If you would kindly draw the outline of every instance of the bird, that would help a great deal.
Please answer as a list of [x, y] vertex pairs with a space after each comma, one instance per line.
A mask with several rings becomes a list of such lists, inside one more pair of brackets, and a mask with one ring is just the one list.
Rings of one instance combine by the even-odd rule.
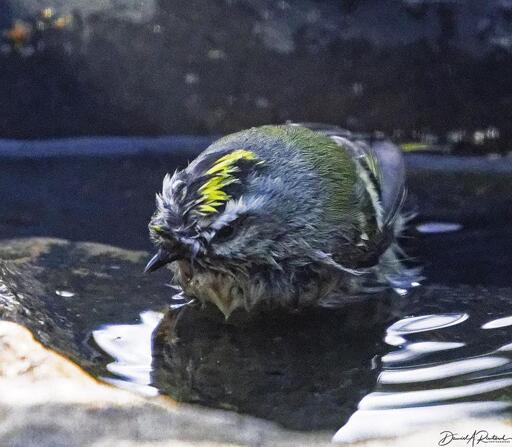
[[419, 269], [406, 267], [398, 239], [408, 219], [402, 208], [406, 194], [404, 161], [400, 149], [387, 139], [379, 138], [372, 141], [335, 126], [306, 123], [287, 123], [254, 127], [225, 136], [214, 142], [183, 169], [165, 176], [161, 192], [156, 194], [156, 209], [149, 223], [149, 236], [158, 251], [146, 265], [146, 273], [169, 265], [173, 282], [180, 290], [179, 296], [188, 303], [214, 304], [227, 318], [237, 309], [252, 311], [277, 308], [302, 309], [309, 306], [341, 306], [361, 297], [391, 289], [404, 292], [419, 283]]

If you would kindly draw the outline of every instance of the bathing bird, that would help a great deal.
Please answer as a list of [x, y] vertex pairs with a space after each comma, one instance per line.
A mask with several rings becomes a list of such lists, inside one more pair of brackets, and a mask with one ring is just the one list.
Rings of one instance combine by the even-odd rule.
[[368, 141], [340, 128], [314, 124], [285, 124], [256, 127], [228, 135], [213, 143], [185, 168], [165, 176], [161, 192], [156, 196], [156, 209], [149, 223], [150, 238], [158, 250], [147, 265], [146, 272], [168, 265], [173, 273], [173, 281], [181, 290], [181, 296], [192, 302], [214, 303], [227, 318], [236, 308], [246, 309], [285, 307], [296, 309], [311, 305], [332, 306], [388, 289], [406, 290], [417, 282], [418, 272], [405, 266], [397, 240], [404, 227], [405, 170], [401, 150], [384, 138]]

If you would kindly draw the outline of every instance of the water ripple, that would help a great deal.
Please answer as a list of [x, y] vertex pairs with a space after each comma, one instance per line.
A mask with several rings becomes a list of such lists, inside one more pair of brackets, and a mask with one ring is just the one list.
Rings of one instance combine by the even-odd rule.
[[156, 388], [150, 386], [151, 380], [152, 363], [151, 340], [152, 334], [164, 314], [152, 311], [147, 311], [140, 314], [140, 323], [118, 325], [110, 324], [93, 331], [92, 336], [97, 345], [115, 360], [106, 366], [107, 370], [115, 377], [101, 377], [106, 381], [126, 389], [134, 390], [146, 395], [158, 395]]
[[348, 443], [360, 442], [371, 438], [396, 437], [413, 431], [428, 424], [452, 421], [473, 417], [483, 416], [493, 413], [498, 413], [511, 408], [511, 404], [506, 402], [484, 401], [470, 402], [396, 409], [376, 410], [358, 410], [340, 430], [333, 436], [333, 442]]
[[477, 416], [500, 413], [511, 408], [510, 397], [512, 389], [512, 337], [503, 332], [498, 334], [480, 330], [512, 326], [512, 317], [508, 316], [493, 319], [484, 324], [476, 317], [472, 320], [466, 312], [456, 312], [406, 317], [388, 328], [385, 340], [389, 345], [398, 348], [382, 356], [382, 369], [377, 379], [375, 390], [361, 399], [357, 410], [333, 438], [333, 442], [356, 442], [378, 437], [395, 437], [426, 425]]
[[436, 330], [459, 324], [465, 321], [469, 318], [469, 315], [465, 313], [448, 313], [444, 314], [425, 315], [421, 316], [413, 317], [403, 319], [395, 323], [388, 328], [388, 333], [397, 334], [408, 334]]
[[509, 317], [505, 317], [493, 320], [486, 323], [481, 326], [482, 329], [495, 329], [510, 326], [512, 325], [512, 316], [507, 316]]

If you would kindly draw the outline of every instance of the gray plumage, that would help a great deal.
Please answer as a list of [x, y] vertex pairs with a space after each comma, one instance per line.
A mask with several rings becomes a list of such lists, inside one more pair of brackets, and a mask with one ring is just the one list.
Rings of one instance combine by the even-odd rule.
[[366, 293], [379, 291], [388, 287], [409, 288], [417, 279], [417, 272], [404, 268], [396, 240], [403, 227], [403, 219], [400, 213], [405, 195], [405, 174], [401, 151], [388, 141], [379, 141], [371, 146], [338, 128], [300, 125], [254, 127], [225, 137], [210, 146], [183, 170], [165, 177], [162, 192], [157, 197], [157, 209], [150, 223], [150, 236], [160, 250], [148, 265], [148, 271], [169, 263], [176, 283], [183, 289], [184, 296], [203, 302], [214, 302], [227, 317], [239, 306], [249, 310], [259, 306], [285, 306], [294, 308], [312, 304], [327, 305], [343, 303]]

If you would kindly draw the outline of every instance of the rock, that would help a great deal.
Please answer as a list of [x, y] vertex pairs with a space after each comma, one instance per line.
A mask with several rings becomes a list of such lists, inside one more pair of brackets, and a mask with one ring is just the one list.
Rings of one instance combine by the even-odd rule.
[[[429, 331], [427, 341], [453, 341], [465, 343], [473, 356], [476, 346], [488, 355], [510, 342], [505, 333], [501, 335], [479, 329], [510, 306], [510, 289], [488, 286], [444, 286], [432, 284], [421, 287], [403, 301], [395, 297], [393, 307], [381, 299], [344, 309], [312, 310], [302, 313], [246, 316], [242, 313], [225, 323], [219, 313], [207, 308], [201, 311], [186, 308], [179, 314], [168, 312], [153, 333], [142, 339], [149, 357], [147, 366], [138, 359], [117, 358], [114, 351], [100, 351], [100, 339], [90, 337], [93, 332], [123, 327], [123, 332], [110, 332], [125, 342], [129, 339], [126, 331], [140, 323], [139, 314], [143, 311], [163, 312], [168, 308], [172, 291], [164, 285], [168, 275], [144, 276], [141, 271], [149, 254], [92, 243], [79, 243], [55, 239], [32, 238], [1, 241], [0, 246], [0, 317], [25, 325], [40, 341], [66, 357], [55, 354], [35, 341], [27, 330], [6, 321], [0, 323], [0, 430], [0, 446], [33, 446], [115, 445], [119, 442], [164, 446], [170, 439], [193, 445], [230, 443], [236, 445], [323, 445], [346, 421], [362, 398], [373, 391], [380, 370], [378, 359], [390, 350], [383, 340], [389, 322], [406, 315], [435, 315], [453, 311], [472, 316], [461, 332]], [[184, 404], [163, 397], [148, 399], [99, 383], [70, 362], [67, 357], [94, 375], [128, 387], [127, 367], [133, 366], [139, 376], [143, 366], [149, 368], [148, 384], [181, 401], [236, 411], [240, 414]], [[363, 440], [368, 433], [367, 427], [356, 425], [355, 434]], [[425, 445], [439, 439], [434, 430], [421, 440]], [[113, 360], [124, 360], [124, 369], [111, 368]], [[400, 441], [407, 445], [408, 427], [404, 426]], [[456, 378], [445, 386], [461, 385], [464, 378]], [[501, 402], [508, 399], [506, 390], [495, 398]], [[132, 358], [136, 353], [120, 345]], [[487, 427], [488, 420], [481, 420], [478, 427]]]
[[[69, 447], [89, 445], [93, 447], [168, 447], [273, 446], [328, 446], [329, 434], [306, 434], [283, 430], [273, 424], [249, 417], [216, 410], [205, 410], [196, 406], [178, 405], [167, 398], [145, 399], [128, 392], [99, 383], [66, 359], [44, 347], [34, 339], [28, 330], [14, 323], [1, 321], [0, 329], [0, 445], [7, 447]], [[443, 430], [450, 430], [455, 433], [471, 435], [475, 430], [486, 430], [491, 434], [510, 436], [510, 422], [498, 419], [470, 419], [465, 421], [424, 428], [419, 432], [393, 439], [361, 442], [356, 445], [365, 447], [408, 446], [429, 447], [438, 443]]]
[[[506, 335], [479, 329], [510, 306], [510, 289], [487, 286], [446, 286], [428, 284], [391, 308], [384, 300], [340, 310], [311, 310], [305, 313], [246, 316], [240, 313], [226, 324], [218, 312], [185, 308], [180, 314], [167, 312], [151, 338], [147, 339], [152, 385], [180, 401], [198, 403], [194, 405], [177, 402], [168, 397], [147, 398], [100, 383], [74, 364], [68, 358], [95, 376], [110, 380], [117, 378], [109, 365], [115, 357], [102, 353], [90, 336], [96, 329], [136, 325], [142, 310], [166, 311], [173, 291], [165, 287], [166, 273], [150, 277], [142, 275], [142, 268], [149, 254], [92, 243], [79, 243], [56, 239], [31, 238], [1, 241], [0, 246], [0, 317], [17, 322], [0, 321], [0, 446], [53, 447], [139, 445], [157, 447], [180, 445], [265, 445], [288, 446], [325, 445], [356, 408], [359, 401], [373, 391], [380, 370], [377, 359], [390, 349], [383, 340], [386, 326], [400, 315], [432, 315], [455, 312], [472, 316], [460, 332], [429, 331], [428, 341], [453, 341], [465, 343], [473, 356], [476, 346], [491, 358], [496, 349], [510, 342]], [[461, 424], [456, 420], [422, 426], [420, 435], [404, 424], [399, 440], [367, 442], [363, 445], [430, 445], [438, 441], [441, 430], [468, 430], [472, 427], [506, 432], [506, 427], [496, 416], [495, 420], [481, 419]], [[390, 433], [364, 425], [365, 416], [359, 411], [359, 424], [348, 424], [345, 431], [362, 440], [370, 433]], [[496, 402], [505, 404], [509, 400], [506, 388], [495, 396]], [[461, 385], [465, 379], [456, 377], [445, 386]], [[28, 327], [46, 347], [34, 340], [30, 332], [17, 324]], [[118, 377], [117, 383], [127, 385], [127, 377]]]
[[7, 447], [69, 447], [89, 445], [97, 447], [137, 446], [154, 447], [195, 446], [202, 447], [268, 445], [297, 446], [302, 445], [327, 445], [328, 435], [310, 435], [284, 431], [273, 424], [227, 412], [209, 410], [177, 404], [165, 398], [148, 400], [122, 390], [99, 383], [66, 359], [45, 348], [33, 339], [29, 331], [14, 323], [2, 321], [0, 327], [0, 445]]
[[90, 332], [102, 324], [116, 318], [128, 321], [137, 319], [142, 310], [152, 308], [165, 308], [169, 299], [164, 279], [156, 283], [141, 273], [147, 255], [143, 252], [129, 251], [92, 243], [75, 243], [54, 239], [18, 239], [0, 244], [0, 300], [0, 317], [22, 323], [32, 331], [40, 341], [53, 347], [84, 366], [93, 367], [94, 352], [85, 343]]

